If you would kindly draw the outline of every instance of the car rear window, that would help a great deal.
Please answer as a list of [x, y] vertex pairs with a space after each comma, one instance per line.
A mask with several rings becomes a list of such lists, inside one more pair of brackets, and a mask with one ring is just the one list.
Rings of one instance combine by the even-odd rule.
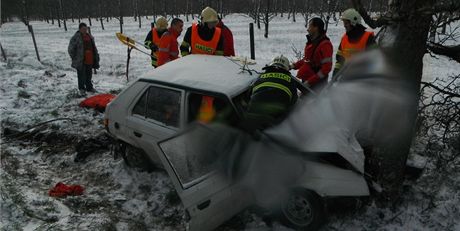
[[133, 109], [132, 114], [136, 114], [141, 116], [145, 118], [151, 119], [162, 123], [169, 126], [178, 127], [180, 119], [180, 108], [181, 92], [176, 90], [152, 86], [148, 88], [136, 104]]

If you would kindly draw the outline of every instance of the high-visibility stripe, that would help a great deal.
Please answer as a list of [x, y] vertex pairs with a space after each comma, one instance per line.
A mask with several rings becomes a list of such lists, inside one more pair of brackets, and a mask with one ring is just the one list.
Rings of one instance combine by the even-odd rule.
[[289, 88], [281, 84], [269, 82], [264, 82], [254, 87], [253, 91], [255, 91], [261, 88], [266, 87], [270, 87], [279, 89], [283, 91], [288, 95], [291, 100], [292, 96], [292, 93]]
[[291, 77], [289, 75], [281, 73], [266, 73], [259, 76], [262, 78], [275, 78], [284, 80], [288, 82], [291, 82]]
[[332, 62], [332, 57], [327, 57], [329, 58], [325, 58], [320, 61], [321, 64], [329, 63]]
[[168, 48], [159, 48], [158, 50], [161, 52], [169, 52], [170, 49]]

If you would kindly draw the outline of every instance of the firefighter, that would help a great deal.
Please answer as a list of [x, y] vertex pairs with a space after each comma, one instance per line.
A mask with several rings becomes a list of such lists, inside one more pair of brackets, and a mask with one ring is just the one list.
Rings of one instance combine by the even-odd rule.
[[160, 41], [161, 36], [167, 31], [168, 23], [167, 19], [163, 17], [159, 17], [156, 21], [156, 23], [152, 23], [151, 25], [151, 29], [147, 35], [145, 39], [144, 44], [146, 48], [151, 50], [151, 62], [152, 66], [156, 68], [158, 65], [157, 66], [158, 52], [158, 48]]
[[222, 30], [216, 27], [218, 20], [217, 12], [213, 9], [207, 6], [201, 13], [201, 20], [200, 24], [193, 23], [192, 26], [188, 28], [186, 32], [182, 43], [180, 49], [183, 57], [189, 54], [196, 54], [219, 55], [223, 55], [223, 48], [224, 40], [222, 34]]
[[269, 65], [263, 68], [264, 72], [259, 77], [253, 86], [246, 116], [241, 127], [249, 132], [265, 129], [278, 123], [286, 117], [290, 110], [297, 100], [297, 85], [289, 71], [289, 61], [286, 57], [282, 56], [275, 57]]
[[158, 51], [158, 67], [166, 63], [176, 59], [179, 57], [179, 46], [177, 40], [181, 33], [183, 29], [183, 24], [184, 24], [182, 20], [178, 18], [174, 18], [171, 22], [171, 26], [162, 36], [160, 40]]
[[332, 56], [333, 50], [332, 43], [326, 35], [326, 32], [324, 28], [324, 21], [317, 17], [311, 19], [307, 25], [308, 29], [307, 42], [305, 48], [304, 58], [291, 65], [291, 67], [296, 70], [298, 69], [297, 78], [300, 78], [307, 86], [311, 87], [313, 91], [319, 92], [327, 83], [328, 75], [332, 68]]
[[224, 56], [235, 56], [234, 44], [233, 35], [230, 29], [225, 25], [220, 17], [218, 17], [219, 21], [217, 25], [218, 28], [221, 28], [223, 37], [224, 38], [224, 42], [223, 46], [224, 46], [223, 50], [224, 52]]
[[334, 68], [333, 75], [335, 75], [339, 71], [346, 61], [350, 59], [354, 54], [376, 47], [375, 38], [374, 33], [370, 31], [366, 31], [366, 28], [362, 24], [362, 19], [359, 13], [355, 9], [351, 8], [344, 11], [341, 18], [343, 22], [346, 32], [342, 37], [336, 56], [336, 63]]

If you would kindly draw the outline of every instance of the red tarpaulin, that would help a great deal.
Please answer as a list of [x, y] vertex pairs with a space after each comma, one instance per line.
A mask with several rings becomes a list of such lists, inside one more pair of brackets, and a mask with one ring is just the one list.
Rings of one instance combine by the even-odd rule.
[[105, 109], [108, 103], [112, 101], [116, 96], [111, 94], [99, 94], [94, 96], [93, 96], [86, 99], [82, 101], [79, 105], [80, 107], [93, 108], [97, 110], [102, 112], [106, 110]]

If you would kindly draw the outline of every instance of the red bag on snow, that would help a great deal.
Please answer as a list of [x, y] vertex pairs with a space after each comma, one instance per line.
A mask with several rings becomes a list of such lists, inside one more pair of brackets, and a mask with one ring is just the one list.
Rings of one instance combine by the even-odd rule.
[[116, 96], [111, 94], [100, 94], [93, 96], [86, 99], [82, 101], [79, 105], [80, 107], [93, 108], [99, 111], [104, 112], [106, 107], [108, 103], [112, 101]]
[[61, 182], [58, 182], [53, 188], [49, 190], [49, 196], [54, 197], [62, 197], [71, 196], [82, 195], [84, 191], [84, 189], [82, 186], [78, 185], [67, 185]]

